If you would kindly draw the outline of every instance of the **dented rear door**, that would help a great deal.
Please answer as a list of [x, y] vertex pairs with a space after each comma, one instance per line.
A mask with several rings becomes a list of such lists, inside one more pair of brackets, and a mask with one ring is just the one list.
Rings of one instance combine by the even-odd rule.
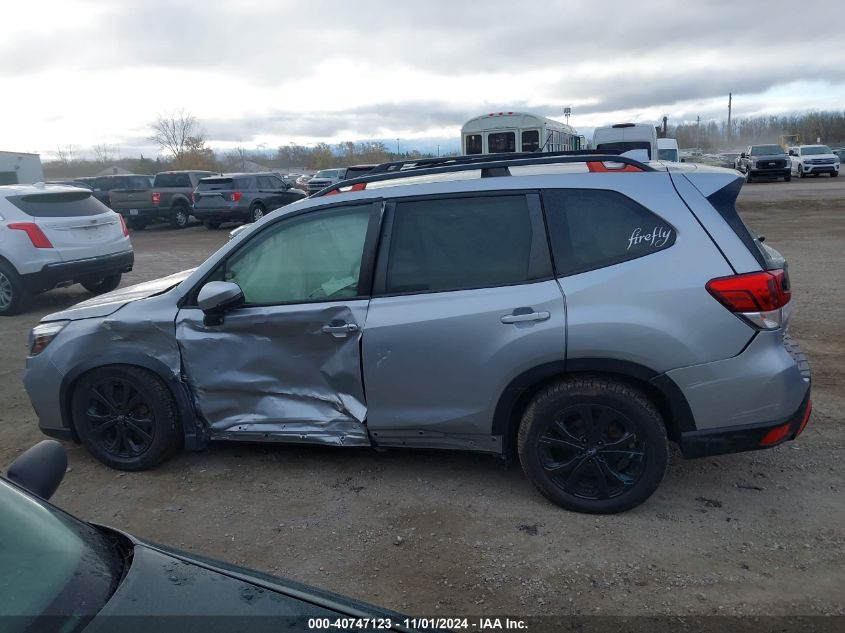
[[182, 356], [183, 369], [200, 413], [215, 439], [273, 440], [342, 445], [370, 445], [364, 422], [367, 412], [361, 373], [360, 340], [367, 316], [375, 245], [381, 213], [381, 203], [335, 206], [268, 224], [226, 257], [205, 281], [224, 280], [240, 284], [247, 304], [224, 314], [222, 325], [207, 324], [191, 297], [177, 315], [177, 336]]

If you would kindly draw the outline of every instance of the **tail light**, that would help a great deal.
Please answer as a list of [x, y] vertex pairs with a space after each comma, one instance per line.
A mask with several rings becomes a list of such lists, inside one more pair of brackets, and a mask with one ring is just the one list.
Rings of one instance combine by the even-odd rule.
[[234, 202], [238, 202], [240, 200], [242, 196], [242, 192], [236, 191], [237, 192], [232, 192], [230, 195], [230, 201]]
[[129, 235], [128, 227], [124, 218], [122, 215], [118, 214], [118, 216], [120, 223], [122, 232], [124, 236], [128, 237]]
[[160, 204], [161, 198], [161, 194], [158, 192], [153, 192], [152, 195], [152, 203], [157, 205]]
[[15, 230], [20, 230], [26, 232], [32, 244], [36, 248], [52, 248], [54, 247], [38, 225], [34, 223], [11, 223], [7, 225], [7, 228]]
[[790, 301], [791, 296], [787, 271], [779, 269], [712, 279], [706, 284], [706, 288], [711, 295], [730, 311], [743, 317], [753, 325], [761, 329], [775, 329], [784, 325], [786, 315], [784, 309]]

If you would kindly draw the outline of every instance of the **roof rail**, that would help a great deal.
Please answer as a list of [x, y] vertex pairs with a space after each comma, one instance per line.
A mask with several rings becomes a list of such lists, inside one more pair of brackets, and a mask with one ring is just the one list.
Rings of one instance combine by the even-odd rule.
[[[511, 176], [508, 167], [551, 164], [586, 163], [590, 172], [648, 172], [657, 170], [648, 165], [612, 150], [580, 150], [578, 151], [546, 152], [532, 152], [497, 154], [469, 155], [397, 161], [380, 164], [363, 176], [339, 182], [314, 193], [311, 197], [317, 197], [341, 193], [341, 189], [348, 191], [358, 191], [366, 189], [368, 183], [428, 175], [474, 170], [481, 170], [481, 177]], [[621, 165], [620, 167], [606, 167], [605, 162]]]

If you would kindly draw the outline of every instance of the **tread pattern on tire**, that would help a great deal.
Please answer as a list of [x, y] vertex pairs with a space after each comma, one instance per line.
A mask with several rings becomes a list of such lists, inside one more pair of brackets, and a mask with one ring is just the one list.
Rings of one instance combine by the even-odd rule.
[[[597, 395], [612, 394], [637, 403], [658, 423], [656, 427], [659, 431], [664, 447], [668, 442], [665, 424], [661, 415], [654, 403], [639, 390], [629, 384], [610, 378], [598, 376], [580, 376], [557, 380], [539, 391], [524, 410], [517, 436], [517, 448], [521, 466], [528, 479], [541, 494], [556, 503], [533, 478], [527, 467], [523, 456], [526, 449], [527, 440], [537, 409], [546, 399], [556, 396], [563, 396], [574, 392], [581, 396], [586, 392], [593, 392]], [[667, 459], [657, 481], [658, 485], [665, 475], [668, 465]], [[651, 495], [657, 485], [640, 500], [636, 502], [632, 507], [640, 504]], [[580, 509], [579, 511], [604, 513], [608, 510], [598, 510]]]

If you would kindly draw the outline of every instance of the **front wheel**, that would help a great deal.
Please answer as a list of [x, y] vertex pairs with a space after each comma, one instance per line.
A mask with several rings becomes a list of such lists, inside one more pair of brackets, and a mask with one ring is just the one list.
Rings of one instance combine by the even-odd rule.
[[838, 176], [838, 172], [831, 172], [830, 176], [832, 177], [836, 177]]
[[152, 468], [165, 460], [181, 446], [181, 429], [173, 396], [160, 378], [147, 370], [138, 367], [123, 365], [111, 365], [92, 370], [78, 381], [72, 393], [71, 410], [74, 427], [83, 445], [102, 463], [119, 470], [138, 471]]
[[569, 510], [600, 514], [621, 512], [641, 504], [653, 493], [664, 476], [668, 460], [667, 436], [661, 416], [652, 402], [641, 392], [627, 384], [600, 377], [579, 377], [560, 380], [548, 386], [535, 396], [524, 413], [518, 435], [518, 451], [523, 470], [538, 490], [551, 501]]
[[113, 291], [117, 288], [120, 283], [122, 276], [121, 272], [113, 275], [108, 275], [95, 281], [82, 282], [82, 286], [91, 293], [97, 295]]
[[250, 223], [256, 222], [260, 220], [265, 216], [266, 212], [265, 208], [259, 204], [255, 204], [250, 211], [249, 220]]
[[784, 182], [790, 182], [791, 180], [791, 175], [788, 175], [784, 177]]

